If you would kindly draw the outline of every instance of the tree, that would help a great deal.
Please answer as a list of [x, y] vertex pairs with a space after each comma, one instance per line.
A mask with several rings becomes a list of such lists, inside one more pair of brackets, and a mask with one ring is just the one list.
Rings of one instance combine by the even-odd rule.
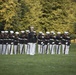
[[29, 28], [29, 26], [34, 26], [36, 31], [39, 32], [37, 31], [42, 31], [44, 32], [53, 30], [57, 32], [58, 31], [64, 32], [65, 31], [69, 31], [70, 33], [74, 33], [74, 24], [76, 21], [76, 1], [74, 0], [0, 0], [0, 29], [5, 30], [12, 30], [16, 31], [25, 30]]
[[[4, 27], [4, 30], [8, 30], [14, 27], [11, 25], [12, 21], [12, 17], [15, 16], [15, 10], [16, 4], [12, 1], [14, 0], [2, 0], [0, 3], [1, 4], [0, 7], [1, 7], [0, 11], [0, 15], [1, 19], [0, 18], [0, 23], [3, 24]], [[4, 22], [5, 23], [3, 23], [3, 22]]]
[[37, 31], [41, 30], [41, 26], [39, 25], [40, 17], [42, 13], [41, 9], [42, 7], [41, 3], [40, 5], [40, 0], [25, 0], [26, 5], [27, 4], [29, 11], [26, 13], [25, 14], [24, 16], [26, 16], [22, 19], [26, 20], [23, 22], [27, 24], [25, 25], [27, 29], [29, 26], [34, 26]]
[[75, 8], [76, 4], [75, 6], [76, 3], [71, 2], [71, 0], [44, 0], [46, 1], [43, 0], [42, 3], [43, 7], [42, 12], [43, 12], [42, 19], [40, 23], [40, 25], [41, 23], [43, 27], [47, 27], [45, 28], [50, 31], [50, 30], [61, 31], [61, 32], [68, 31], [72, 33], [73, 31], [73, 24], [76, 20], [75, 14], [76, 14], [75, 10], [74, 12]]

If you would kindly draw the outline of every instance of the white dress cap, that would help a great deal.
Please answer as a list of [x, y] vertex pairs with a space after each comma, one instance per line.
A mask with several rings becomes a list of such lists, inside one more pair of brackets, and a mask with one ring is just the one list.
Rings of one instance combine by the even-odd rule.
[[33, 29], [35, 27], [32, 26], [29, 28]]
[[26, 32], [31, 32], [28, 30], [26, 30]]
[[68, 34], [67, 30], [66, 32], [65, 30], [64, 34]]
[[51, 31], [51, 33], [54, 33], [54, 31]]
[[55, 34], [55, 32], [53, 31], [50, 32], [53, 34]]
[[15, 33], [13, 32], [15, 31], [10, 31], [11, 34]]
[[57, 32], [57, 34], [61, 34], [61, 32]]
[[50, 34], [50, 32], [46, 32], [46, 34]]
[[15, 34], [19, 34], [19, 32], [15, 32]]
[[42, 34], [42, 31], [38, 32], [41, 34]]
[[24, 33], [26, 31], [21, 31], [21, 33]]
[[5, 33], [8, 33], [8, 31], [5, 31]]
[[1, 33], [4, 33], [4, 31], [1, 31]]

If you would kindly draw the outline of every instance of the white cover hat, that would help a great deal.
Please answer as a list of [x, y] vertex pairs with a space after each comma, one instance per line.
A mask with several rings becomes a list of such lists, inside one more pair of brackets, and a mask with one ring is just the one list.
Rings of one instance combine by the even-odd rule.
[[55, 32], [53, 31], [50, 32], [53, 34], [55, 34]]
[[13, 32], [15, 31], [10, 31], [11, 34], [15, 33]]
[[21, 31], [21, 33], [24, 33], [26, 31]]
[[33, 29], [34, 27], [33, 26], [29, 27]]
[[61, 34], [61, 32], [57, 32], [57, 34]]
[[8, 31], [3, 31], [6, 33], [8, 33]]
[[51, 31], [51, 33], [54, 33], [54, 31]]
[[26, 32], [31, 32], [28, 30], [26, 30]]
[[1, 33], [4, 33], [4, 31], [1, 31]]
[[42, 34], [42, 31], [38, 32], [41, 34]]
[[68, 34], [70, 32], [65, 31], [64, 34]]
[[19, 32], [15, 32], [15, 34], [19, 34]]
[[50, 34], [50, 32], [46, 32], [46, 34]]

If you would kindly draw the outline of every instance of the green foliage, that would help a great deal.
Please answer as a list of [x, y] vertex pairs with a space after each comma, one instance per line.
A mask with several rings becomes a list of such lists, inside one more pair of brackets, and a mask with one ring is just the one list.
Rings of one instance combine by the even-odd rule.
[[76, 24], [75, 22], [73, 28], [74, 26], [74, 32], [76, 35]]
[[15, 16], [15, 10], [16, 4], [12, 1], [14, 0], [10, 0], [6, 1], [2, 0], [1, 3], [0, 8], [1, 6], [0, 15], [2, 19], [0, 19], [0, 21], [1, 23], [5, 21], [4, 25], [4, 29], [7, 30], [11, 29], [13, 26], [11, 26], [12, 20], [13, 18], [11, 17]]
[[1, 0], [0, 3], [0, 30], [3, 27], [4, 30], [12, 30], [10, 29], [17, 31], [24, 30], [28, 29], [29, 26], [34, 26], [36, 31], [39, 32], [37, 31], [42, 31], [44, 32], [48, 30], [48, 31], [52, 31], [51, 30], [64, 32], [65, 31], [69, 31], [70, 33], [74, 33], [75, 31], [74, 24], [76, 21], [76, 1], [74, 0]]
[[65, 0], [67, 1], [63, 0], [62, 1], [58, 0], [59, 1], [55, 0], [52, 1], [51, 0], [45, 1], [43, 4], [43, 11], [42, 9], [43, 13], [42, 19], [43, 17], [42, 23], [43, 23], [46, 28], [47, 26], [47, 29], [52, 30], [52, 29], [56, 31], [62, 31], [60, 32], [67, 31], [68, 31], [72, 33], [73, 31], [73, 24], [72, 23], [76, 21], [75, 15], [75, 11], [73, 12], [75, 4], [73, 7], [73, 4], [75, 3], [71, 3], [70, 0]]
[[71, 39], [76, 39], [76, 34], [72, 34], [70, 35]]

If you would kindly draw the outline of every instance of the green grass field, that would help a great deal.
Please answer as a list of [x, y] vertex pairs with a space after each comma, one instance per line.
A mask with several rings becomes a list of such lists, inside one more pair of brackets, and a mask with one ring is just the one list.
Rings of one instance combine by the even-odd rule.
[[49, 55], [44, 54], [43, 56], [43, 54], [41, 55], [37, 54], [33, 56], [27, 55], [0, 55], [0, 75], [76, 75], [76, 44], [72, 44], [70, 48], [70, 54], [68, 55], [64, 55], [62, 54], [58, 55], [54, 54], [56, 55], [47, 54]]

